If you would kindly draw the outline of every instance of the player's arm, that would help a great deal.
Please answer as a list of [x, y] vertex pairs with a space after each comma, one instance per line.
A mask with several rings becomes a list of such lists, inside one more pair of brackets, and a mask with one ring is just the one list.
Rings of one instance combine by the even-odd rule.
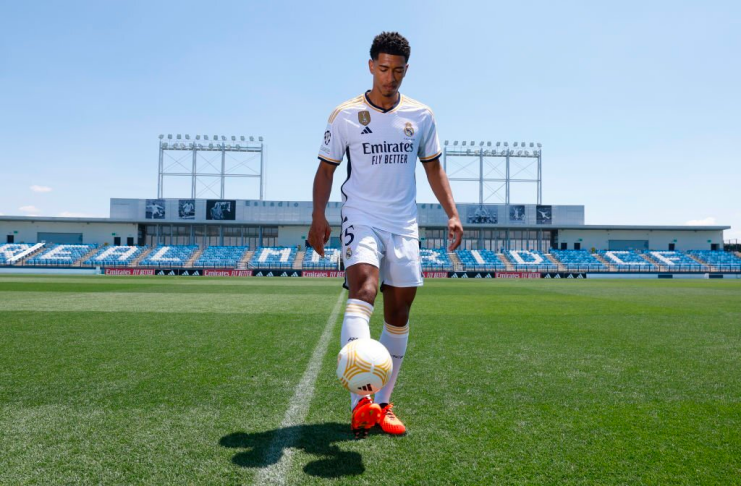
[[312, 223], [309, 231], [308, 238], [309, 243], [320, 256], [324, 257], [324, 245], [329, 240], [331, 232], [331, 228], [325, 216], [325, 209], [329, 200], [333, 181], [333, 175], [338, 165], [329, 163], [325, 161], [321, 161], [315, 176], [313, 187], [313, 204]]
[[448, 238], [451, 243], [449, 247], [449, 251], [453, 251], [459, 247], [463, 234], [463, 229], [453, 197], [448, 178], [438, 158], [422, 164], [425, 170], [427, 178], [433, 192], [448, 216]]

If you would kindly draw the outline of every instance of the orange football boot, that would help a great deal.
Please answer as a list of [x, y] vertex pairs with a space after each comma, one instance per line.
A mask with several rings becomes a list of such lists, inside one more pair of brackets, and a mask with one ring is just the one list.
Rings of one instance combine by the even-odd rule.
[[368, 434], [368, 430], [378, 423], [378, 422], [381, 417], [381, 407], [377, 404], [373, 403], [370, 397], [363, 397], [357, 404], [352, 413], [352, 417], [351, 428], [356, 438], [365, 438]]
[[381, 416], [378, 422], [383, 431], [389, 434], [398, 435], [404, 434], [406, 431], [405, 425], [397, 418], [393, 411], [393, 403], [385, 404], [381, 407]]

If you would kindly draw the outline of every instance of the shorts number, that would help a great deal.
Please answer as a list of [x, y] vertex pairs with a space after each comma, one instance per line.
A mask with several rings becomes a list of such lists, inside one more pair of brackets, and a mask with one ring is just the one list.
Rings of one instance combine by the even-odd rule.
[[355, 230], [354, 229], [354, 227], [355, 226], [351, 225], [346, 228], [344, 233], [345, 239], [345, 246], [348, 246], [353, 242], [354, 238], [354, 234], [349, 231], [351, 229]]

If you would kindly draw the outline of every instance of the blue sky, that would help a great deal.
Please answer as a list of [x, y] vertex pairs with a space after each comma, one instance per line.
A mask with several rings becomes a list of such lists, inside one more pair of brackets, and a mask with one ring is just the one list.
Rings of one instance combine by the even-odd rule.
[[[370, 88], [367, 60], [372, 37], [383, 30], [399, 30], [411, 41], [412, 56], [402, 92], [433, 107], [441, 139], [542, 142], [545, 204], [584, 204], [589, 224], [680, 224], [701, 222], [734, 226], [726, 238], [741, 238], [741, 159], [738, 154], [741, 130], [741, 62], [741, 5], [737, 2], [380, 2], [366, 3], [330, 2], [78, 2], [6, 2], [0, 24], [0, 212], [5, 215], [69, 215], [108, 216], [109, 197], [156, 197], [158, 134], [264, 135], [267, 146], [267, 199], [310, 200], [317, 152], [329, 113], [338, 104]], [[457, 183], [453, 190], [459, 202], [475, 202], [477, 189]], [[256, 198], [255, 188], [226, 188], [229, 198]], [[418, 202], [430, 202], [434, 197], [420, 174]], [[188, 189], [175, 183], [166, 187], [166, 197], [189, 196]], [[513, 202], [534, 203], [532, 192], [513, 193]], [[340, 200], [336, 188], [331, 200]]]

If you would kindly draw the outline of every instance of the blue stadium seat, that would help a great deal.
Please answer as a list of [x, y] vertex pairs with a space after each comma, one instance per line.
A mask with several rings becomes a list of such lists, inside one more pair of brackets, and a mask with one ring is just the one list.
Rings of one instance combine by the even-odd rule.
[[92, 250], [98, 246], [94, 244], [71, 245], [59, 244], [53, 246], [47, 250], [33, 257], [26, 261], [26, 265], [49, 266], [68, 266], [75, 263]]
[[502, 270], [506, 268], [505, 265], [493, 251], [485, 249], [481, 250], [457, 250], [456, 254], [461, 262], [464, 270], [479, 271]]
[[453, 270], [453, 265], [446, 249], [444, 248], [425, 248], [420, 250], [420, 254], [421, 266], [423, 271], [449, 271]]
[[325, 257], [322, 257], [317, 253], [310, 246], [305, 253], [302, 263], [302, 269], [311, 270], [339, 270], [341, 254], [341, 250], [336, 248], [324, 248]]
[[722, 271], [741, 271], [741, 258], [731, 252], [710, 250], [691, 250], [687, 252], [710, 266]]
[[609, 250], [599, 250], [597, 253], [601, 255], [605, 260], [617, 268], [622, 270], [641, 271], [657, 271], [656, 265], [642, 257], [640, 253], [634, 251], [624, 250], [615, 251]]
[[255, 252], [249, 262], [249, 268], [266, 269], [288, 269], [292, 268], [297, 254], [297, 247], [259, 247]]
[[565, 250], [551, 249], [550, 254], [564, 266], [567, 271], [605, 271], [609, 269], [593, 254], [585, 250]]
[[42, 243], [8, 243], [0, 245], [0, 265], [11, 265], [20, 261], [24, 256], [28, 255], [41, 248], [46, 244]]
[[101, 247], [99, 251], [82, 263], [82, 265], [91, 266], [109, 267], [118, 266], [126, 266], [132, 262], [146, 250], [147, 246], [114, 246]]
[[532, 270], [554, 272], [559, 270], [558, 265], [553, 263], [545, 254], [537, 250], [509, 250], [504, 252], [504, 255], [517, 271], [534, 271]]
[[194, 263], [193, 267], [214, 268], [236, 268], [238, 264], [250, 248], [247, 246], [209, 246], [204, 251]]
[[173, 246], [165, 245], [159, 245], [152, 250], [138, 265], [143, 266], [166, 268], [174, 268], [183, 267], [198, 249], [198, 246], [194, 245]]
[[699, 271], [704, 269], [704, 266], [689, 256], [679, 251], [646, 251], [645, 254], [651, 258], [661, 266], [664, 266], [672, 270], [681, 271]]

